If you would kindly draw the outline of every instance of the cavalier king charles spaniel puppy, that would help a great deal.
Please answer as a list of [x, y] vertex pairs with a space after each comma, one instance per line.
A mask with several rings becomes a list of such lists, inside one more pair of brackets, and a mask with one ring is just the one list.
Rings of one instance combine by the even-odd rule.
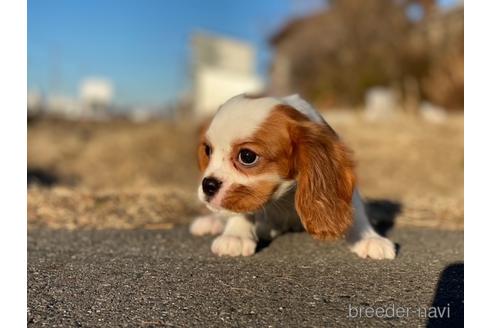
[[390, 240], [379, 235], [369, 223], [357, 185], [351, 152], [335, 132], [312, 106], [296, 95], [283, 98], [259, 97], [242, 94], [230, 99], [220, 107], [210, 122], [202, 129], [198, 151], [198, 158], [202, 179], [198, 191], [198, 197], [213, 213], [195, 219], [190, 228], [192, 235], [221, 234], [212, 242], [211, 251], [218, 256], [249, 256], [254, 255], [259, 239], [270, 240], [283, 233], [304, 229], [316, 239], [329, 240], [344, 236], [351, 250], [362, 258], [381, 259], [395, 259], [395, 246]]

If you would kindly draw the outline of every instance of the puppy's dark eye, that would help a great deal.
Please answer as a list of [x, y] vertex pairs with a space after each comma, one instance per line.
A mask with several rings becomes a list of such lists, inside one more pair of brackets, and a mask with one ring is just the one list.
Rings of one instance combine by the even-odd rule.
[[246, 166], [250, 166], [254, 165], [258, 161], [259, 157], [256, 153], [248, 149], [241, 149], [239, 152], [238, 159], [240, 163]]
[[212, 151], [211, 147], [207, 144], [204, 144], [204, 150], [207, 157], [209, 157], [211, 155]]

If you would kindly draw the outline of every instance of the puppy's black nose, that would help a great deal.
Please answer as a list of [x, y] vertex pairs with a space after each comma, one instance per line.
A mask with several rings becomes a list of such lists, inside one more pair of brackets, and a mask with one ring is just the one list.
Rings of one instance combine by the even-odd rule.
[[202, 188], [204, 192], [207, 196], [211, 197], [219, 190], [222, 183], [222, 182], [213, 177], [207, 177], [203, 179], [202, 184]]

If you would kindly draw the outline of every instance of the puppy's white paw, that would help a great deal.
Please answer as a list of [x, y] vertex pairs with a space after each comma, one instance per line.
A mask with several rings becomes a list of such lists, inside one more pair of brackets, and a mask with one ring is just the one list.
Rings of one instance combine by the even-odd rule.
[[223, 221], [215, 217], [210, 215], [205, 215], [207, 216], [202, 216], [195, 219], [190, 226], [190, 234], [197, 236], [201, 236], [209, 234], [214, 235], [221, 233], [224, 229], [224, 225]]
[[213, 242], [211, 248], [212, 252], [217, 255], [222, 256], [250, 256], [254, 254], [256, 248], [257, 242], [252, 239], [244, 237], [233, 236], [227, 235], [223, 235], [216, 238]]
[[350, 247], [351, 251], [355, 253], [362, 258], [368, 258], [380, 260], [383, 259], [394, 259], [396, 254], [395, 249], [395, 245], [389, 239], [379, 236], [374, 236], [365, 238], [357, 242]]

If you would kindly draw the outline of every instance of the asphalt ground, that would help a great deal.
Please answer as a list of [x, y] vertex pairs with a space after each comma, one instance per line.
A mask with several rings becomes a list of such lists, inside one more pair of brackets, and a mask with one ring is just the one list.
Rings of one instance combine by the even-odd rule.
[[169, 230], [69, 230], [31, 229], [28, 233], [28, 303], [27, 316], [28, 326], [75, 327], [160, 327], [349, 327], [412, 326], [444, 327], [463, 326], [463, 279], [464, 271], [463, 232], [422, 229], [397, 229], [388, 235], [399, 245], [399, 256], [393, 261], [361, 260], [348, 251], [343, 242], [328, 243], [314, 240], [305, 233], [292, 233], [280, 237], [250, 258], [222, 258], [214, 256], [210, 250], [211, 237], [193, 238], [183, 226]]

